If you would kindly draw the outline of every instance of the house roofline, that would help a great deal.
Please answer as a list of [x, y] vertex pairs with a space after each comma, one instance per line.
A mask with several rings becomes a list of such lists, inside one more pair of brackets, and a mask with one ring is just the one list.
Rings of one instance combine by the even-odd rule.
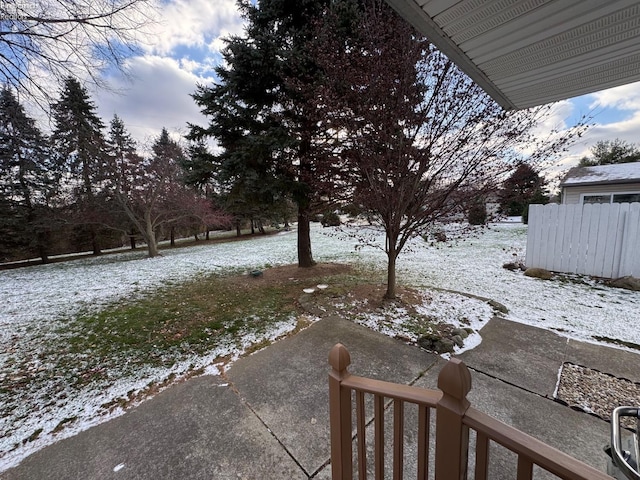
[[609, 180], [597, 181], [580, 182], [570, 183], [560, 182], [559, 187], [573, 187], [588, 186], [609, 185], [613, 184], [617, 185], [619, 184], [636, 183], [640, 183], [640, 177], [638, 178], [629, 178]]

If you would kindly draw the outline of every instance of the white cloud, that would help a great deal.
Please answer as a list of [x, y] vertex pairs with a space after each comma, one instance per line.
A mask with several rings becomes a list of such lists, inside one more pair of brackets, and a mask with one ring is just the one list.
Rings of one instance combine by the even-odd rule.
[[[588, 102], [588, 107], [595, 115], [593, 119], [594, 124], [583, 136], [570, 146], [568, 151], [546, 172], [547, 176], [561, 175], [570, 168], [576, 166], [582, 157], [590, 155], [590, 149], [599, 141], [613, 140], [617, 138], [632, 143], [638, 143], [640, 139], [640, 82], [617, 87], [590, 94], [584, 97]], [[561, 103], [576, 104], [579, 100], [570, 100]], [[569, 118], [572, 112], [568, 110], [565, 118]]]
[[624, 116], [620, 115], [621, 120], [608, 123], [598, 123], [595, 117], [596, 124], [589, 129], [587, 131], [580, 140], [571, 146], [567, 155], [565, 155], [560, 163], [567, 168], [577, 165], [581, 157], [590, 155], [590, 150], [598, 141], [609, 141], [617, 138], [632, 143], [638, 143], [640, 138], [640, 104], [638, 109], [630, 114]]
[[210, 84], [213, 78], [198, 76], [182, 66], [183, 62], [168, 57], [147, 56], [128, 59], [127, 68], [131, 75], [131, 82], [122, 78], [110, 79], [110, 83], [119, 93], [104, 90], [94, 93], [99, 112], [106, 124], [116, 114], [123, 119], [128, 130], [137, 141], [144, 143], [157, 136], [164, 126], [171, 132], [186, 132], [187, 122], [205, 125], [207, 120], [201, 114], [197, 105], [189, 95], [195, 92], [196, 84]]
[[222, 36], [241, 33], [243, 28], [243, 21], [238, 10], [235, 0], [172, 0], [169, 4], [159, 4], [157, 8], [159, 20], [147, 28], [148, 41], [142, 47], [148, 54], [168, 55], [174, 52], [178, 47], [205, 48], [212, 45], [218, 50], [221, 44], [218, 39]]
[[548, 114], [536, 127], [533, 132], [537, 136], [543, 136], [548, 135], [550, 131], [557, 130], [561, 131], [568, 128], [566, 121], [573, 113], [574, 107], [570, 101], [564, 100], [565, 101], [560, 101], [554, 104]]
[[610, 107], [622, 110], [633, 110], [640, 111], [640, 82], [629, 84], [601, 91], [590, 95], [593, 99], [593, 103], [591, 104], [591, 108], [604, 107]]

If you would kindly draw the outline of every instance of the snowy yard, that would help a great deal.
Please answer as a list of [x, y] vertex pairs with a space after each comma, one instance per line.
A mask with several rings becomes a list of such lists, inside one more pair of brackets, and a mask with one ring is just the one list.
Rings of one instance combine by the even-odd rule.
[[[141, 296], [160, 287], [174, 285], [214, 272], [243, 272], [257, 268], [296, 263], [296, 232], [292, 231], [247, 241], [205, 245], [164, 251], [161, 258], [147, 259], [143, 251], [112, 255], [0, 272], [0, 380], [16, 373], [13, 365], [28, 363], [34, 374], [51, 369], [41, 353], [66, 319], [82, 312], [95, 311], [120, 299]], [[640, 307], [640, 293], [606, 287], [584, 278], [543, 281], [503, 269], [502, 264], [513, 259], [513, 254], [523, 257], [527, 227], [516, 223], [495, 224], [485, 235], [454, 245], [441, 244], [438, 248], [429, 247], [419, 238], [413, 242], [411, 251], [401, 255], [398, 264], [398, 279], [405, 284], [421, 288], [435, 287], [459, 291], [493, 299], [507, 306], [511, 320], [551, 329], [578, 339], [590, 341], [599, 336], [640, 344], [640, 332], [636, 324]], [[25, 396], [20, 405], [8, 409], [4, 401], [0, 402], [0, 473], [34, 450], [122, 412], [116, 408], [105, 414], [104, 405], [156, 382], [183, 375], [196, 366], [215, 371], [215, 359], [220, 356], [238, 356], [244, 346], [261, 338], [239, 338], [237, 343], [219, 346], [205, 355], [195, 355], [170, 366], [144, 369], [122, 378], [109, 378], [102, 384], [71, 393], [47, 391], [47, 385], [35, 387], [22, 386]], [[353, 239], [314, 224], [312, 231], [312, 245], [316, 261], [374, 265], [383, 268], [385, 264], [384, 252], [370, 247], [357, 249]], [[455, 306], [450, 295], [434, 293], [430, 312], [446, 321]], [[263, 338], [276, 338], [295, 327], [295, 319], [284, 319], [262, 334]], [[0, 389], [0, 401], [7, 392]]]

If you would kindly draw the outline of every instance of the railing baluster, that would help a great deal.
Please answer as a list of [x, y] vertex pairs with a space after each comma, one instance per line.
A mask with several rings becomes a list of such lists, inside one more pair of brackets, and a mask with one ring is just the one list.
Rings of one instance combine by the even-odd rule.
[[418, 444], [417, 448], [418, 468], [418, 474], [417, 476], [418, 480], [428, 480], [429, 438], [430, 416], [430, 408], [424, 405], [418, 405]]
[[374, 400], [374, 414], [375, 418], [374, 427], [374, 443], [375, 479], [378, 480], [384, 480], [384, 397], [380, 395], [375, 395]]
[[485, 434], [481, 432], [477, 432], [476, 443], [475, 470], [475, 480], [487, 480], [488, 476], [489, 448], [489, 437]]
[[404, 401], [395, 398], [393, 402], [394, 408], [394, 452], [393, 475], [393, 480], [402, 480], [403, 476], [403, 452], [404, 430]]
[[528, 458], [522, 455], [518, 455], [517, 472], [517, 480], [531, 480], [533, 472], [533, 462]]
[[365, 413], [364, 392], [360, 391], [356, 391], [356, 416], [357, 426], [358, 464], [359, 480], [367, 480], [367, 475], [366, 449], [365, 424]]

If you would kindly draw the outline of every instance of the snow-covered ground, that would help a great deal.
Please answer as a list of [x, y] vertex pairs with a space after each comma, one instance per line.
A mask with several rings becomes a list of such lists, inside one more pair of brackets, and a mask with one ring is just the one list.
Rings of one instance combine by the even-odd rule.
[[[296, 232], [291, 231], [247, 241], [205, 245], [163, 251], [163, 257], [148, 259], [143, 251], [118, 254], [0, 272], [0, 376], [9, 375], [14, 365], [38, 354], [40, 345], [53, 336], [63, 320], [85, 310], [96, 310], [119, 299], [143, 294], [159, 287], [194, 279], [213, 271], [243, 271], [296, 262]], [[512, 320], [555, 330], [578, 339], [592, 341], [596, 335], [640, 344], [639, 314], [640, 310], [640, 293], [606, 287], [586, 279], [543, 281], [503, 269], [501, 265], [517, 256], [523, 257], [526, 240], [526, 227], [518, 223], [494, 224], [484, 235], [455, 244], [430, 247], [421, 239], [416, 239], [398, 260], [398, 278], [400, 282], [418, 287], [439, 287], [491, 298], [507, 306]], [[211, 352], [205, 358], [189, 359], [170, 368], [141, 371], [136, 377], [119, 379], [103, 390], [89, 390], [62, 403], [25, 398], [24, 405], [9, 410], [0, 403], [0, 472], [38, 448], [107, 418], [98, 415], [101, 405], [130, 391], [142, 389], [151, 381], [162, 381], [170, 373], [180, 376], [192, 365], [209, 366], [218, 354], [238, 355], [238, 346], [230, 346], [226, 350]], [[384, 268], [387, 259], [382, 251], [371, 247], [357, 248], [354, 239], [331, 228], [324, 229], [315, 223], [312, 230], [312, 243], [315, 259], [324, 262], [344, 262], [369, 264]], [[274, 338], [295, 326], [295, 321], [287, 321], [264, 335]], [[434, 296], [433, 310], [451, 300], [451, 296]], [[65, 419], [72, 419], [60, 433], [51, 433]], [[31, 362], [31, 368], [44, 370], [47, 366]], [[447, 310], [440, 309], [438, 315], [447, 316]]]

